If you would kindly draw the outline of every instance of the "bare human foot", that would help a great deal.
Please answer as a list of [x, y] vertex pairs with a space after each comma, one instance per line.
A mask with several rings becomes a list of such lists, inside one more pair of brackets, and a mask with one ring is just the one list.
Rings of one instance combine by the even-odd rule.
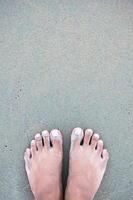
[[[46, 130], [42, 132], [42, 137], [39, 133], [35, 135], [35, 140], [31, 140], [31, 147], [26, 149], [24, 156], [25, 164], [25, 166], [28, 178], [31, 189], [36, 200], [61, 200], [62, 198], [62, 185], [61, 180], [62, 158], [62, 135], [60, 131], [55, 129], [50, 132], [50, 133]], [[50, 145], [50, 139], [52, 143], [52, 148]]]
[[[106, 169], [107, 164], [109, 157], [109, 155], [106, 149], [103, 149], [103, 141], [99, 139], [99, 135], [97, 134], [93, 134], [93, 132], [91, 129], [87, 129], [84, 134], [83, 130], [80, 128], [75, 128], [72, 133], [71, 138], [70, 160], [69, 161], [69, 174], [68, 178], [66, 191], [65, 196], [65, 200], [92, 200], [94, 197], [99, 187]], [[80, 145], [80, 144], [83, 138], [83, 145]]]

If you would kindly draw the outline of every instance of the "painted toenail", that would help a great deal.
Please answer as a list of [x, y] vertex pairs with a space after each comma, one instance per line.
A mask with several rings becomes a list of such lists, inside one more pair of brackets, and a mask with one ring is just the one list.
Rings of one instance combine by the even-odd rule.
[[83, 134], [83, 130], [80, 128], [75, 128], [73, 131], [74, 135], [77, 136], [81, 136]]

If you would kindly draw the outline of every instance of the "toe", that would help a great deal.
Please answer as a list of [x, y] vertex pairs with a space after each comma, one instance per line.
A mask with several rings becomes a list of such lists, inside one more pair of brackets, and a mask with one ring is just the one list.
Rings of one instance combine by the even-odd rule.
[[93, 134], [93, 130], [91, 129], [86, 129], [84, 139], [84, 143], [85, 145], [89, 145], [90, 141], [91, 138]]
[[26, 170], [29, 168], [30, 164], [30, 162], [31, 152], [29, 148], [27, 148], [24, 154], [25, 166]]
[[104, 162], [107, 162], [109, 158], [109, 154], [107, 150], [108, 149], [103, 149], [102, 156]]
[[62, 151], [62, 136], [61, 132], [57, 129], [53, 129], [50, 133], [50, 138], [54, 149], [58, 151]]
[[71, 135], [71, 150], [77, 147], [79, 147], [80, 144], [82, 140], [84, 135], [83, 131], [84, 130], [78, 127], [76, 128], [74, 128]]
[[103, 141], [102, 140], [98, 140], [97, 147], [97, 151], [101, 156], [101, 154], [103, 150]]
[[49, 149], [50, 147], [50, 136], [48, 131], [47, 130], [43, 130], [45, 131], [42, 131], [42, 135], [44, 143], [44, 148]]
[[92, 138], [90, 146], [94, 149], [96, 148], [99, 138], [99, 135], [95, 133], [92, 137]]
[[34, 156], [37, 150], [36, 148], [36, 144], [35, 140], [32, 140], [31, 143], [31, 155]]
[[31, 152], [29, 148], [27, 148], [24, 154], [24, 159], [30, 159], [31, 153]]
[[42, 138], [40, 134], [39, 133], [35, 135], [35, 141], [38, 151], [42, 150], [43, 146], [42, 142]]

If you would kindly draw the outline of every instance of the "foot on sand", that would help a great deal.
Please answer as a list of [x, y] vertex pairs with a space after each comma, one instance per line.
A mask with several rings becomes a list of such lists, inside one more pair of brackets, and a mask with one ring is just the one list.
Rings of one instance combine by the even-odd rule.
[[[69, 161], [69, 174], [67, 184], [66, 192], [65, 196], [65, 200], [92, 200], [94, 197], [99, 187], [106, 169], [107, 164], [109, 157], [109, 155], [106, 149], [103, 149], [103, 141], [99, 139], [99, 135], [95, 133], [93, 135], [93, 131], [91, 129], [87, 129], [84, 134], [83, 130], [80, 128], [75, 128], [72, 133], [71, 138], [70, 160]], [[83, 145], [80, 144], [83, 139]]]
[[[46, 130], [42, 132], [42, 135], [38, 134], [35, 135], [35, 139], [31, 141], [31, 147], [26, 149], [24, 156], [25, 163], [25, 167], [31, 189], [36, 200], [61, 200], [62, 198], [62, 185], [61, 180], [62, 158], [62, 135], [60, 131], [55, 129], [50, 132], [50, 133]], [[52, 146], [51, 148], [50, 142], [51, 140]]]

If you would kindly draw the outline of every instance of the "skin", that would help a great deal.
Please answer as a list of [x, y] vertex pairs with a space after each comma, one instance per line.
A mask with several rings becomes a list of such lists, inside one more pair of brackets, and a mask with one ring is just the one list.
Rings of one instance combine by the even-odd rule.
[[[91, 129], [86, 129], [85, 134], [81, 128], [76, 128], [72, 131], [71, 138], [71, 143], [69, 161], [69, 173], [65, 195], [65, 200], [92, 200], [94, 197], [99, 187], [106, 169], [107, 164], [109, 157], [109, 155], [106, 149], [103, 149], [103, 141], [99, 139], [99, 135], [94, 133]], [[62, 182], [61, 178], [62, 162], [63, 153], [62, 148], [62, 135], [60, 131], [54, 128], [50, 133], [46, 130], [42, 132], [42, 135], [38, 134], [35, 135], [35, 139], [31, 141], [31, 147], [26, 149], [24, 156], [25, 163], [25, 167], [30, 186], [34, 196], [36, 200], [59, 200], [63, 199], [62, 190]], [[50, 141], [51, 139], [52, 147], [50, 145]], [[80, 144], [83, 139], [83, 145]]]
[[[62, 182], [61, 178], [62, 162], [62, 155], [63, 157], [62, 148], [62, 136], [60, 131], [58, 130], [52, 130], [50, 133], [46, 130], [42, 132], [42, 136], [39, 134], [35, 135], [35, 140], [31, 140], [31, 147], [27, 149], [26, 150], [24, 157], [25, 161], [25, 167], [31, 190], [36, 200], [61, 200], [62, 198], [62, 186], [61, 182]], [[50, 139], [52, 143], [52, 147], [50, 147]]]
[[[72, 133], [71, 140], [71, 144], [69, 160], [69, 173], [65, 197], [66, 200], [92, 200], [94, 197], [99, 187], [106, 169], [107, 164], [109, 157], [109, 155], [106, 149], [103, 149], [103, 141], [98, 139], [100, 138], [98, 134], [93, 134], [93, 132], [91, 129], [87, 129], [84, 134], [83, 130], [80, 128], [75, 128]], [[80, 144], [83, 139], [83, 145], [80, 145]]]

